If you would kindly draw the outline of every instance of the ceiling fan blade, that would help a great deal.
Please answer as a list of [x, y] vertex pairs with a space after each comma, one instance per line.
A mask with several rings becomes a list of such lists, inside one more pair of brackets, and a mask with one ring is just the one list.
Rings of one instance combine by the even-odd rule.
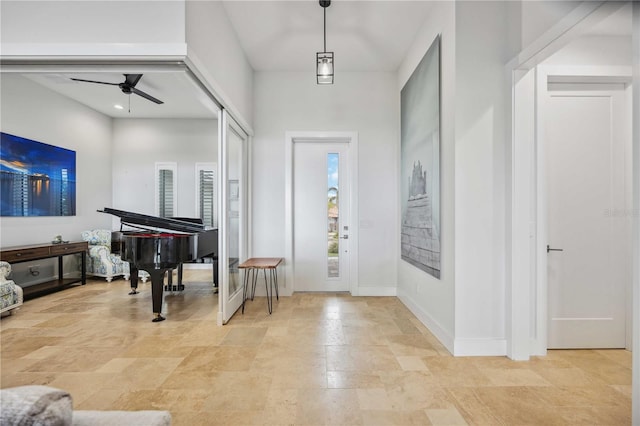
[[69, 78], [74, 81], [75, 81], [92, 83], [108, 85], [113, 85], [118, 86], [119, 84], [120, 83], [115, 83], [103, 82], [99, 81], [89, 80], [74, 78]]
[[164, 102], [144, 92], [139, 90], [134, 87], [131, 87], [131, 92], [136, 94], [140, 96], [157, 104], [163, 104]]
[[135, 87], [136, 85], [139, 81], [142, 76], [142, 74], [123, 74], [126, 78], [125, 82], [123, 83], [131, 87]]

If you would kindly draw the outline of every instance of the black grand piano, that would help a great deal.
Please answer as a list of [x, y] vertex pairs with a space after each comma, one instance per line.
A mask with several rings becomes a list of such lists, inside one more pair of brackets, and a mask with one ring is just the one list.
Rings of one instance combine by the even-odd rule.
[[[121, 221], [121, 229], [118, 234], [121, 239], [120, 250], [122, 259], [130, 263], [132, 294], [136, 294], [138, 274], [138, 270], [144, 270], [150, 274], [152, 286], [153, 322], [158, 322], [165, 319], [161, 314], [163, 298], [163, 285], [166, 272], [178, 268], [181, 273], [181, 264], [203, 258], [213, 258], [213, 283], [217, 284], [217, 268], [218, 230], [207, 228], [198, 219], [178, 218], [163, 218], [109, 208], [97, 211], [120, 217]], [[122, 230], [125, 224], [138, 230]], [[178, 277], [178, 289], [182, 286], [180, 272]]]

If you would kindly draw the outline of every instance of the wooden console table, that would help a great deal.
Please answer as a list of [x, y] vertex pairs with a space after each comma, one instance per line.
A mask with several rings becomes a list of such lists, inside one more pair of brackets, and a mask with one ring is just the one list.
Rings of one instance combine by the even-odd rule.
[[[25, 300], [35, 297], [38, 295], [63, 289], [72, 284], [80, 282], [82, 285], [86, 284], [86, 254], [88, 250], [88, 242], [69, 242], [71, 243], [51, 244], [52, 243], [33, 245], [9, 247], [0, 249], [0, 260], [7, 262], [11, 264], [56, 257], [58, 258], [58, 278], [50, 281], [23, 287], [23, 291]], [[72, 254], [81, 254], [81, 278], [64, 278], [63, 267], [63, 257]]]

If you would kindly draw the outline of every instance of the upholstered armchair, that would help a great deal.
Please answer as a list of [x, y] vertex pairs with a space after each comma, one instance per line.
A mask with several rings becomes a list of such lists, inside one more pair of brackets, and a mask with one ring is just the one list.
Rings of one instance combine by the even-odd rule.
[[96, 276], [106, 278], [106, 282], [111, 282], [114, 277], [123, 275], [125, 280], [128, 280], [130, 276], [130, 270], [129, 263], [122, 260], [120, 256], [115, 254], [111, 253], [111, 230], [101, 229], [82, 231], [81, 237], [83, 241], [87, 241], [89, 245], [89, 253], [87, 264], [87, 273]]
[[19, 308], [23, 303], [23, 291], [21, 287], [15, 284], [13, 280], [8, 280], [7, 278], [11, 272], [11, 264], [0, 260], [0, 315], [8, 311], [10, 315], [13, 310]]

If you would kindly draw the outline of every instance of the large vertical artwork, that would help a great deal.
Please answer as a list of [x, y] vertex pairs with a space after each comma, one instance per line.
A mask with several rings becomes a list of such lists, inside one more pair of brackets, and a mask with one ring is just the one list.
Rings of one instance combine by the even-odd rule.
[[0, 216], [74, 216], [76, 212], [76, 155], [74, 151], [50, 145], [5, 133], [0, 133]]
[[401, 246], [401, 258], [411, 264], [435, 277], [440, 278], [441, 264], [440, 229], [440, 37], [437, 37], [424, 56], [401, 91], [401, 193], [402, 207]]

